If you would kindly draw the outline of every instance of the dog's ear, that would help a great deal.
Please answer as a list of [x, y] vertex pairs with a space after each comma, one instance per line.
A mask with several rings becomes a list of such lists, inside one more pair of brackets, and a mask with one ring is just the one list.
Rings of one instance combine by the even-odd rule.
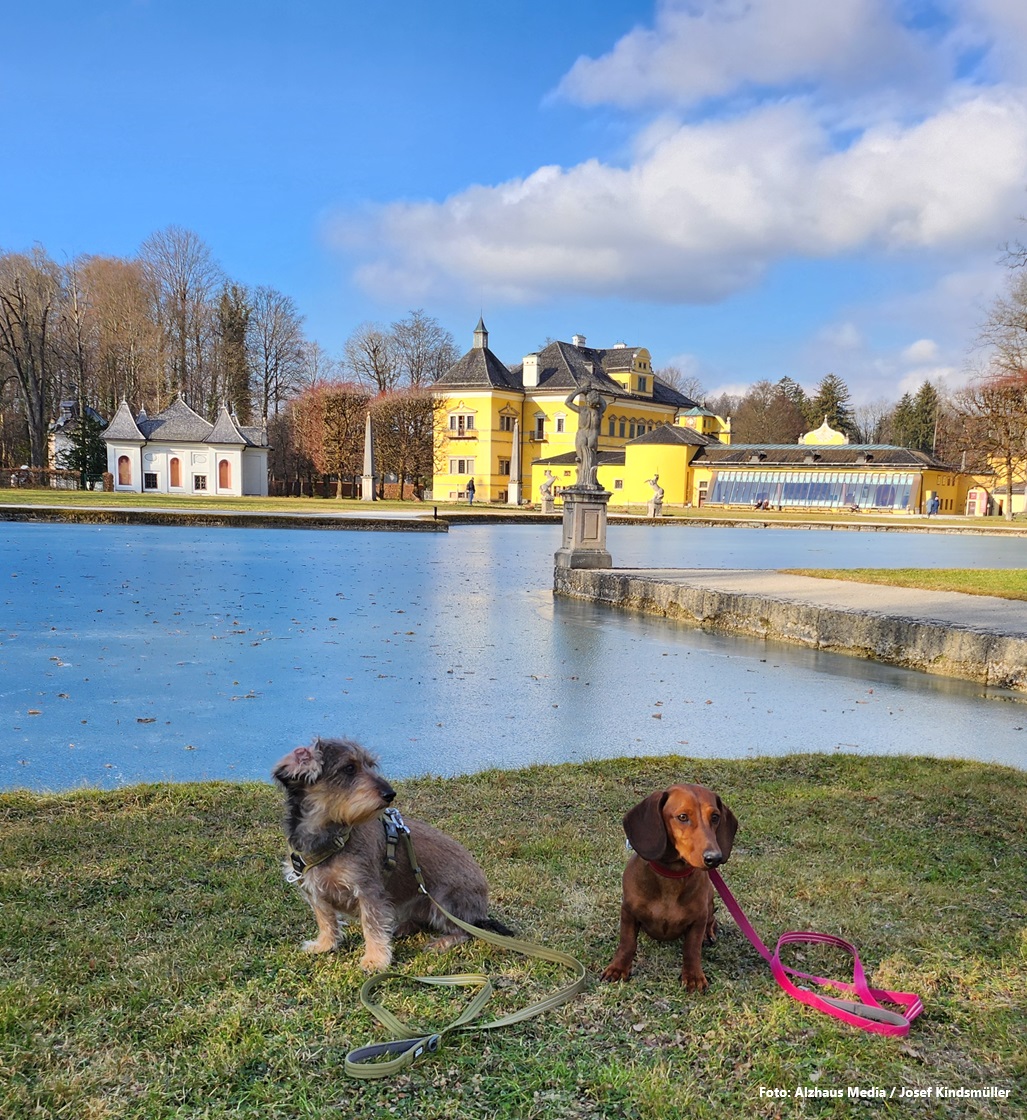
[[716, 836], [725, 862], [729, 859], [738, 825], [737, 820], [732, 812], [724, 803], [718, 795], [716, 799], [718, 810], [720, 814], [720, 820], [716, 828]]
[[629, 811], [623, 818], [623, 827], [631, 847], [643, 860], [659, 860], [665, 857], [670, 846], [662, 811], [668, 796], [667, 791], [659, 791], [652, 794]]

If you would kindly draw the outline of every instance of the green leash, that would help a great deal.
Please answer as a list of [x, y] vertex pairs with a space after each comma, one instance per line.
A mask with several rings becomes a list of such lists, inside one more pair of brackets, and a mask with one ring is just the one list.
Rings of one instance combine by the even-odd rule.
[[[524, 1021], [567, 1002], [585, 988], [586, 969], [576, 958], [557, 950], [474, 926], [452, 915], [430, 895], [417, 862], [409, 829], [396, 810], [388, 810], [392, 825], [404, 837], [412, 870], [421, 891], [456, 927], [496, 947], [565, 966], [574, 972], [574, 980], [542, 1000], [522, 1009], [483, 1023], [476, 1022], [493, 994], [493, 985], [485, 974], [471, 974], [409, 978], [393, 971], [368, 979], [361, 988], [360, 1000], [364, 1007], [397, 1038], [393, 1041], [353, 1049], [345, 1058], [344, 1069], [349, 1076], [359, 1079], [378, 1079], [396, 1075], [424, 1055], [436, 1052], [447, 1034], [455, 1031], [490, 1030]], [[446, 1026], [430, 1031], [404, 1023], [373, 997], [377, 988], [397, 978], [435, 987], [465, 987], [477, 989], [462, 1013]]]

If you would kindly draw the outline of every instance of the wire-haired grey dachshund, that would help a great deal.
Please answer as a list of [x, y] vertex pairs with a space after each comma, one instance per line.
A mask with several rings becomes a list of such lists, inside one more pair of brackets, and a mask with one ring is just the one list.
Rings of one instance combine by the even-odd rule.
[[[421, 890], [412, 871], [405, 844], [396, 845], [394, 866], [387, 865], [387, 835], [381, 817], [396, 796], [393, 788], [379, 773], [375, 758], [357, 743], [344, 739], [317, 739], [309, 746], [296, 747], [278, 762], [271, 773], [285, 790], [285, 831], [292, 852], [285, 865], [286, 877], [296, 883], [315, 914], [319, 936], [302, 944], [306, 952], [317, 953], [335, 949], [340, 935], [340, 920], [359, 918], [366, 948], [360, 965], [368, 972], [386, 969], [392, 961], [392, 938], [430, 929], [440, 934], [431, 947], [444, 951], [470, 936], [448, 920]], [[488, 885], [481, 869], [463, 845], [424, 822], [409, 817], [404, 821], [411, 833], [417, 858], [431, 894], [457, 918], [471, 924], [508, 935], [511, 931], [488, 916]]]

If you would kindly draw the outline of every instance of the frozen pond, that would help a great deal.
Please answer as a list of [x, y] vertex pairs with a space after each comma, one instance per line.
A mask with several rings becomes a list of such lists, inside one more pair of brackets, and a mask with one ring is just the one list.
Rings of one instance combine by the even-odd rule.
[[[709, 758], [810, 751], [913, 753], [972, 758], [1022, 767], [1027, 763], [1027, 706], [1010, 694], [841, 656], [699, 632], [681, 625], [554, 599], [551, 590], [552, 555], [561, 542], [557, 526], [465, 526], [440, 534], [7, 524], [2, 525], [4, 593], [0, 618], [0, 788], [58, 789], [156, 780], [263, 779], [280, 754], [319, 733], [353, 736], [378, 752], [387, 775], [452, 774], [499, 766], [669, 752]], [[611, 527], [608, 544], [619, 566], [778, 567], [805, 566], [1023, 567], [1027, 541], [998, 537], [707, 528]]]

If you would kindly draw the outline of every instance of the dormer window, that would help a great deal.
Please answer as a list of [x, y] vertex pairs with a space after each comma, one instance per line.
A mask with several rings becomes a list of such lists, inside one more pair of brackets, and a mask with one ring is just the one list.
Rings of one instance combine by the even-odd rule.
[[640, 376], [638, 379], [638, 392], [645, 393], [648, 391], [648, 378], [644, 376]]

